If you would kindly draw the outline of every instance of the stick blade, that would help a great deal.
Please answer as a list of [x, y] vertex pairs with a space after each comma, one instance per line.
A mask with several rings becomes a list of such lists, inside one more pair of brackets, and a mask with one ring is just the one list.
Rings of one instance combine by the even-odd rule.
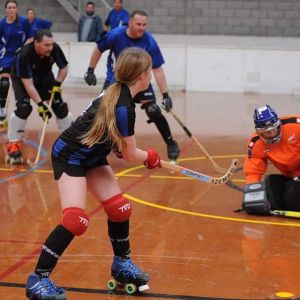
[[37, 162], [33, 162], [29, 159], [27, 159], [26, 162], [29, 167], [33, 169], [36, 169], [38, 166], [38, 162], [36, 163]]

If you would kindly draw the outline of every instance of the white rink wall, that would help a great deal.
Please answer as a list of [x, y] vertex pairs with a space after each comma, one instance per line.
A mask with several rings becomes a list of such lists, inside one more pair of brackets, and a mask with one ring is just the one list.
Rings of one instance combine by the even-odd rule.
[[[300, 42], [298, 38], [245, 37], [215, 36], [207, 36], [155, 35], [166, 62], [164, 67], [169, 85], [171, 89], [191, 91], [238, 92], [284, 94], [300, 94]], [[96, 43], [79, 43], [71, 40], [66, 42], [64, 36], [56, 39], [61, 46], [69, 62], [69, 73], [65, 83], [84, 83], [83, 76], [87, 69], [92, 51]], [[95, 72], [102, 83], [105, 77], [107, 52], [105, 52], [98, 65]]]

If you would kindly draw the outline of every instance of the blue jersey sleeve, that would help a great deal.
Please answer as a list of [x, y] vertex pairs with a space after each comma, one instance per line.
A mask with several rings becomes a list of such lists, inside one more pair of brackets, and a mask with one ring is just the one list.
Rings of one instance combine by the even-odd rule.
[[118, 106], [116, 109], [116, 120], [118, 129], [120, 133], [123, 137], [126, 137], [134, 135], [135, 115], [135, 110], [133, 107], [123, 106]]
[[156, 41], [153, 37], [149, 32], [146, 32], [143, 38], [144, 40], [145, 38], [145, 45], [147, 45], [144, 49], [149, 53], [152, 59], [152, 67], [153, 69], [161, 67], [165, 62], [163, 56], [159, 47]]
[[29, 22], [31, 29], [31, 36], [34, 37], [36, 33], [39, 29], [50, 29], [51, 25], [52, 27], [52, 22], [48, 20], [39, 18], [35, 18], [31, 24]]

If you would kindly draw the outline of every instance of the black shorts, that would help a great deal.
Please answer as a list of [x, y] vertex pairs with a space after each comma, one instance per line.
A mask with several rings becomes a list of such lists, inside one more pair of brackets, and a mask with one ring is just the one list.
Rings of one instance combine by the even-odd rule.
[[[42, 100], [49, 100], [51, 96], [51, 91], [54, 84], [55, 80], [52, 73], [49, 73], [41, 77], [37, 80], [34, 80], [34, 85], [40, 96]], [[14, 92], [16, 101], [20, 103], [22, 103], [24, 99], [30, 99], [29, 95], [28, 95], [24, 86], [21, 79], [12, 74], [11, 77]]]
[[10, 74], [12, 69], [12, 67], [5, 67], [7, 68], [0, 67], [0, 74], [6, 73]]
[[95, 161], [91, 166], [91, 164], [81, 165], [72, 165], [61, 162], [60, 160], [55, 157], [52, 156], [52, 165], [54, 174], [54, 178], [55, 180], [59, 180], [63, 173], [65, 173], [70, 176], [73, 177], [86, 177], [87, 172], [91, 169], [100, 166], [110, 165], [109, 164], [106, 158], [99, 159], [96, 163]]
[[150, 84], [147, 90], [140, 92], [136, 95], [133, 99], [135, 103], [140, 103], [140, 101], [145, 100], [153, 100], [151, 101], [156, 102], [156, 99], [155, 94], [153, 90], [152, 85]]

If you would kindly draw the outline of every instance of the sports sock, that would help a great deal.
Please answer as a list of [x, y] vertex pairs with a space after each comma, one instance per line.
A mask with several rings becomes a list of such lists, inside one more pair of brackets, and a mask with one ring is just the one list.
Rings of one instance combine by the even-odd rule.
[[64, 251], [69, 245], [74, 237], [74, 235], [67, 230], [61, 225], [58, 225], [49, 235], [44, 244], [38, 261], [34, 272], [42, 277], [48, 277], [57, 264], [58, 260]]

